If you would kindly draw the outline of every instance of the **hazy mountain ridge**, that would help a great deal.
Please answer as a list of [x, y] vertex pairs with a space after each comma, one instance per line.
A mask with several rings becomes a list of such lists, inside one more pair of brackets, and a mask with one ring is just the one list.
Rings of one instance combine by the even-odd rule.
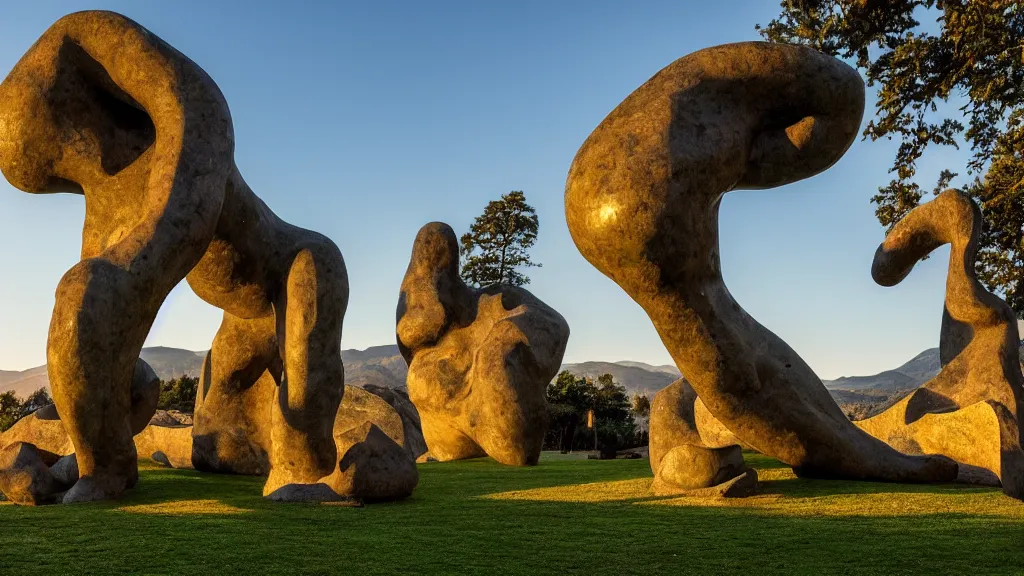
[[[370, 384], [395, 388], [404, 386], [408, 368], [395, 345], [374, 346], [365, 350], [343, 350], [342, 355], [345, 365], [347, 383], [361, 387]], [[148, 347], [141, 350], [140, 357], [150, 364], [160, 379], [167, 380], [186, 375], [196, 377], [200, 375], [207, 351], [193, 351], [168, 347]], [[39, 388], [50, 388], [45, 364], [23, 371], [0, 371], [0, 393], [11, 390], [23, 398]]]
[[938, 348], [931, 348], [922, 352], [907, 362], [897, 368], [868, 376], [859, 376], [841, 377], [835, 380], [824, 380], [825, 387], [832, 390], [872, 390], [892, 392], [900, 390], [916, 388], [934, 377], [941, 369]]
[[405, 387], [408, 367], [400, 353], [397, 345], [382, 345], [368, 348], [362, 351], [351, 349], [342, 351], [342, 358], [344, 363], [346, 384], [364, 387], [368, 385], [384, 386], [390, 388], [400, 388]]
[[588, 361], [583, 363], [563, 364], [559, 370], [567, 370], [579, 376], [589, 377], [595, 379], [604, 374], [611, 374], [616, 382], [624, 386], [630, 395], [637, 393], [646, 394], [650, 397], [682, 376], [677, 369], [672, 372], [666, 371], [667, 366], [654, 366], [640, 362], [629, 361], [611, 362]]
[[[844, 406], [856, 404], [882, 406], [893, 398], [919, 386], [935, 376], [940, 370], [938, 348], [932, 348], [922, 352], [899, 367], [870, 376], [852, 376], [823, 381], [837, 403]], [[404, 388], [408, 368], [396, 345], [382, 345], [360, 350], [350, 349], [342, 351], [347, 384], [359, 386], [373, 385], [395, 388]], [[622, 361], [614, 362], [589, 361], [563, 364], [560, 369], [596, 379], [603, 374], [609, 373], [632, 394], [643, 393], [651, 397], [663, 388], [681, 377], [679, 370], [673, 365], [656, 366], [636, 361]], [[199, 376], [206, 353], [167, 347], [152, 347], [142, 349], [141, 357], [151, 365], [159, 377], [166, 380], [184, 375]], [[0, 371], [0, 393], [12, 389], [22, 398], [40, 387], [50, 388], [45, 365], [22, 371]]]

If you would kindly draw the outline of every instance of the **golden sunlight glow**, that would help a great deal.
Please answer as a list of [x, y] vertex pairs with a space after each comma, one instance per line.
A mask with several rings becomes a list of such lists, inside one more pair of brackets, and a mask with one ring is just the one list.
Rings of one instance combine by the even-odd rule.
[[249, 512], [248, 510], [222, 503], [216, 500], [182, 500], [140, 505], [126, 506], [118, 508], [119, 511], [134, 514], [157, 515], [231, 515]]
[[652, 478], [646, 478], [512, 491], [480, 496], [489, 500], [585, 503], [616, 503], [645, 506], [706, 507], [744, 509], [757, 513], [779, 516], [887, 517], [938, 514], [961, 514], [978, 517], [1024, 518], [1024, 503], [1004, 496], [995, 489], [966, 489], [958, 487], [937, 487], [938, 492], [904, 492], [899, 485], [888, 485], [889, 491], [804, 496], [787, 494], [794, 489], [793, 482], [801, 482], [789, 468], [758, 469], [762, 492], [755, 497], [730, 499], [684, 496], [657, 497], [650, 493]]
[[486, 495], [481, 498], [495, 500], [511, 500], [586, 503], [616, 502], [648, 497], [653, 478], [639, 478], [619, 481], [539, 488], [530, 490], [520, 490]]
[[599, 224], [604, 225], [615, 219], [617, 214], [618, 208], [615, 204], [605, 204], [600, 208], [598, 213], [599, 219]]

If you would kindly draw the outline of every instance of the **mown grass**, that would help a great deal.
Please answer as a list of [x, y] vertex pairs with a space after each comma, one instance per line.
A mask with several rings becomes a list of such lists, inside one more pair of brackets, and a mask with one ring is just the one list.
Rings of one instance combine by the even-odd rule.
[[403, 502], [354, 508], [266, 502], [260, 498], [260, 478], [213, 475], [145, 466], [140, 484], [120, 502], [35, 508], [0, 505], [0, 573], [205, 574], [950, 574], [1024, 574], [1024, 505], [992, 489], [801, 480], [772, 460], [752, 454], [747, 457], [763, 479], [763, 493], [753, 498], [726, 501], [650, 497], [650, 472], [646, 460], [589, 461], [546, 455], [537, 468], [509, 469], [486, 459], [421, 465], [421, 482], [413, 497]]

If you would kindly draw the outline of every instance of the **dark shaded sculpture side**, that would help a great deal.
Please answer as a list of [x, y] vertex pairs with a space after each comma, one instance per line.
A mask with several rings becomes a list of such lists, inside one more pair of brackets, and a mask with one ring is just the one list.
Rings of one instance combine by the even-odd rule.
[[722, 279], [718, 235], [718, 211], [722, 195], [730, 190], [771, 188], [812, 176], [830, 167], [843, 155], [857, 134], [864, 107], [864, 86], [856, 71], [839, 61], [804, 47], [751, 42], [710, 47], [679, 59], [655, 75], [611, 112], [585, 141], [570, 167], [565, 192], [566, 217], [571, 235], [584, 257], [619, 285], [647, 312], [675, 361], [713, 416], [745, 443], [792, 466], [800, 476], [917, 482], [951, 480], [957, 475], [957, 465], [944, 457], [905, 456], [850, 424], [808, 365], [784, 342], [748, 315], [732, 297]]
[[477, 291], [465, 285], [459, 274], [459, 253], [456, 237], [450, 226], [435, 221], [424, 226], [417, 235], [399, 299], [396, 330], [399, 349], [409, 365], [407, 384], [409, 395], [419, 413], [430, 456], [442, 462], [487, 455], [504, 464], [521, 466], [537, 464], [547, 424], [545, 389], [560, 367], [570, 331], [563, 317], [523, 288], [495, 284]]
[[[304, 500], [314, 499], [315, 494], [325, 494], [371, 501], [394, 500], [408, 497], [419, 482], [414, 460], [425, 449], [419, 429], [407, 430], [402, 416], [397, 409], [375, 394], [355, 386], [348, 386], [333, 422], [333, 433], [338, 459], [331, 472], [313, 482], [295, 483], [264, 493], [273, 500], [286, 500], [291, 493]], [[205, 427], [151, 426], [135, 438], [141, 454], [176, 468], [192, 468], [223, 473], [262, 475], [272, 471], [275, 419], [280, 417], [274, 406], [276, 391], [272, 378], [265, 374], [251, 388], [234, 390], [233, 396], [221, 389], [216, 406], [232, 406], [231, 419], [218, 418], [218, 409], [211, 409], [207, 404], [211, 399], [208, 383], [209, 370], [204, 371], [196, 401], [196, 422]]]
[[[311, 482], [331, 472], [337, 464], [332, 425], [344, 389], [339, 340], [348, 297], [347, 273], [340, 251], [328, 238], [284, 223], [247, 187], [233, 161], [234, 136], [229, 109], [218, 87], [200, 67], [137, 23], [112, 12], [88, 11], [62, 17], [39, 38], [0, 85], [0, 169], [13, 186], [29, 193], [72, 192], [87, 196], [81, 260], [59, 282], [48, 342], [49, 375], [55, 401], [75, 448], [82, 477], [64, 498], [65, 503], [114, 498], [137, 481], [136, 453], [129, 424], [129, 384], [135, 362], [159, 308], [171, 289], [184, 277], [198, 296], [226, 313], [209, 362], [211, 398], [222, 388], [248, 388], [266, 371], [277, 387], [269, 490], [291, 483]], [[223, 405], [225, 415], [238, 408]]]
[[940, 339], [940, 361], [942, 368], [938, 375], [884, 413], [855, 424], [905, 453], [940, 453], [960, 462], [961, 468], [973, 472], [971, 480], [984, 482], [985, 473], [1010, 496], [1024, 500], [1024, 460], [1018, 423], [1024, 399], [1024, 382], [1018, 352], [1019, 337], [1015, 313], [1002, 299], [986, 290], [976, 277], [975, 263], [983, 220], [979, 207], [964, 193], [949, 189], [931, 201], [916, 208], [894, 226], [876, 252], [871, 275], [879, 285], [892, 286], [902, 281], [920, 259], [944, 244], [951, 244]]

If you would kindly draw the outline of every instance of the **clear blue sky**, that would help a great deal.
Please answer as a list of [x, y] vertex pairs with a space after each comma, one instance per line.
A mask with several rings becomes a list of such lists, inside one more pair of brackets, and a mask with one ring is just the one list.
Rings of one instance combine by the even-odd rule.
[[[754, 24], [767, 22], [778, 10], [777, 0], [713, 2], [529, 1], [508, 2], [288, 2], [38, 0], [6, 4], [0, 22], [0, 76], [4, 76], [51, 22], [68, 12], [91, 8], [113, 9], [139, 21], [202, 66], [221, 87], [231, 108], [235, 127], [237, 164], [250, 186], [285, 220], [327, 234], [342, 248], [348, 267], [352, 292], [342, 340], [346, 349], [394, 343], [394, 310], [413, 239], [421, 224], [440, 219], [462, 233], [490, 199], [518, 188], [537, 209], [541, 226], [530, 290], [564, 315], [573, 329], [565, 360], [635, 360], [659, 364], [671, 361], [646, 315], [622, 290], [591, 267], [575, 250], [563, 217], [563, 187], [570, 161], [589, 132], [630, 92], [674, 59], [709, 45], [757, 39]], [[859, 142], [827, 173], [781, 189], [729, 193], [722, 202], [722, 256], [725, 279], [736, 299], [757, 319], [785, 339], [823, 378], [873, 373], [899, 364], [937, 342], [944, 289], [946, 250], [925, 262], [897, 288], [879, 288], [868, 274], [874, 250], [883, 237], [868, 198], [885, 182], [895, 142]], [[71, 195], [36, 196], [19, 192], [0, 180], [0, 369], [22, 369], [43, 363], [54, 289], [63, 272], [77, 261], [84, 207], [83, 198]], [[167, 300], [146, 344], [207, 350], [220, 321], [220, 312], [196, 298], [183, 282]], [[931, 156], [920, 168], [928, 183], [957, 152]]]

